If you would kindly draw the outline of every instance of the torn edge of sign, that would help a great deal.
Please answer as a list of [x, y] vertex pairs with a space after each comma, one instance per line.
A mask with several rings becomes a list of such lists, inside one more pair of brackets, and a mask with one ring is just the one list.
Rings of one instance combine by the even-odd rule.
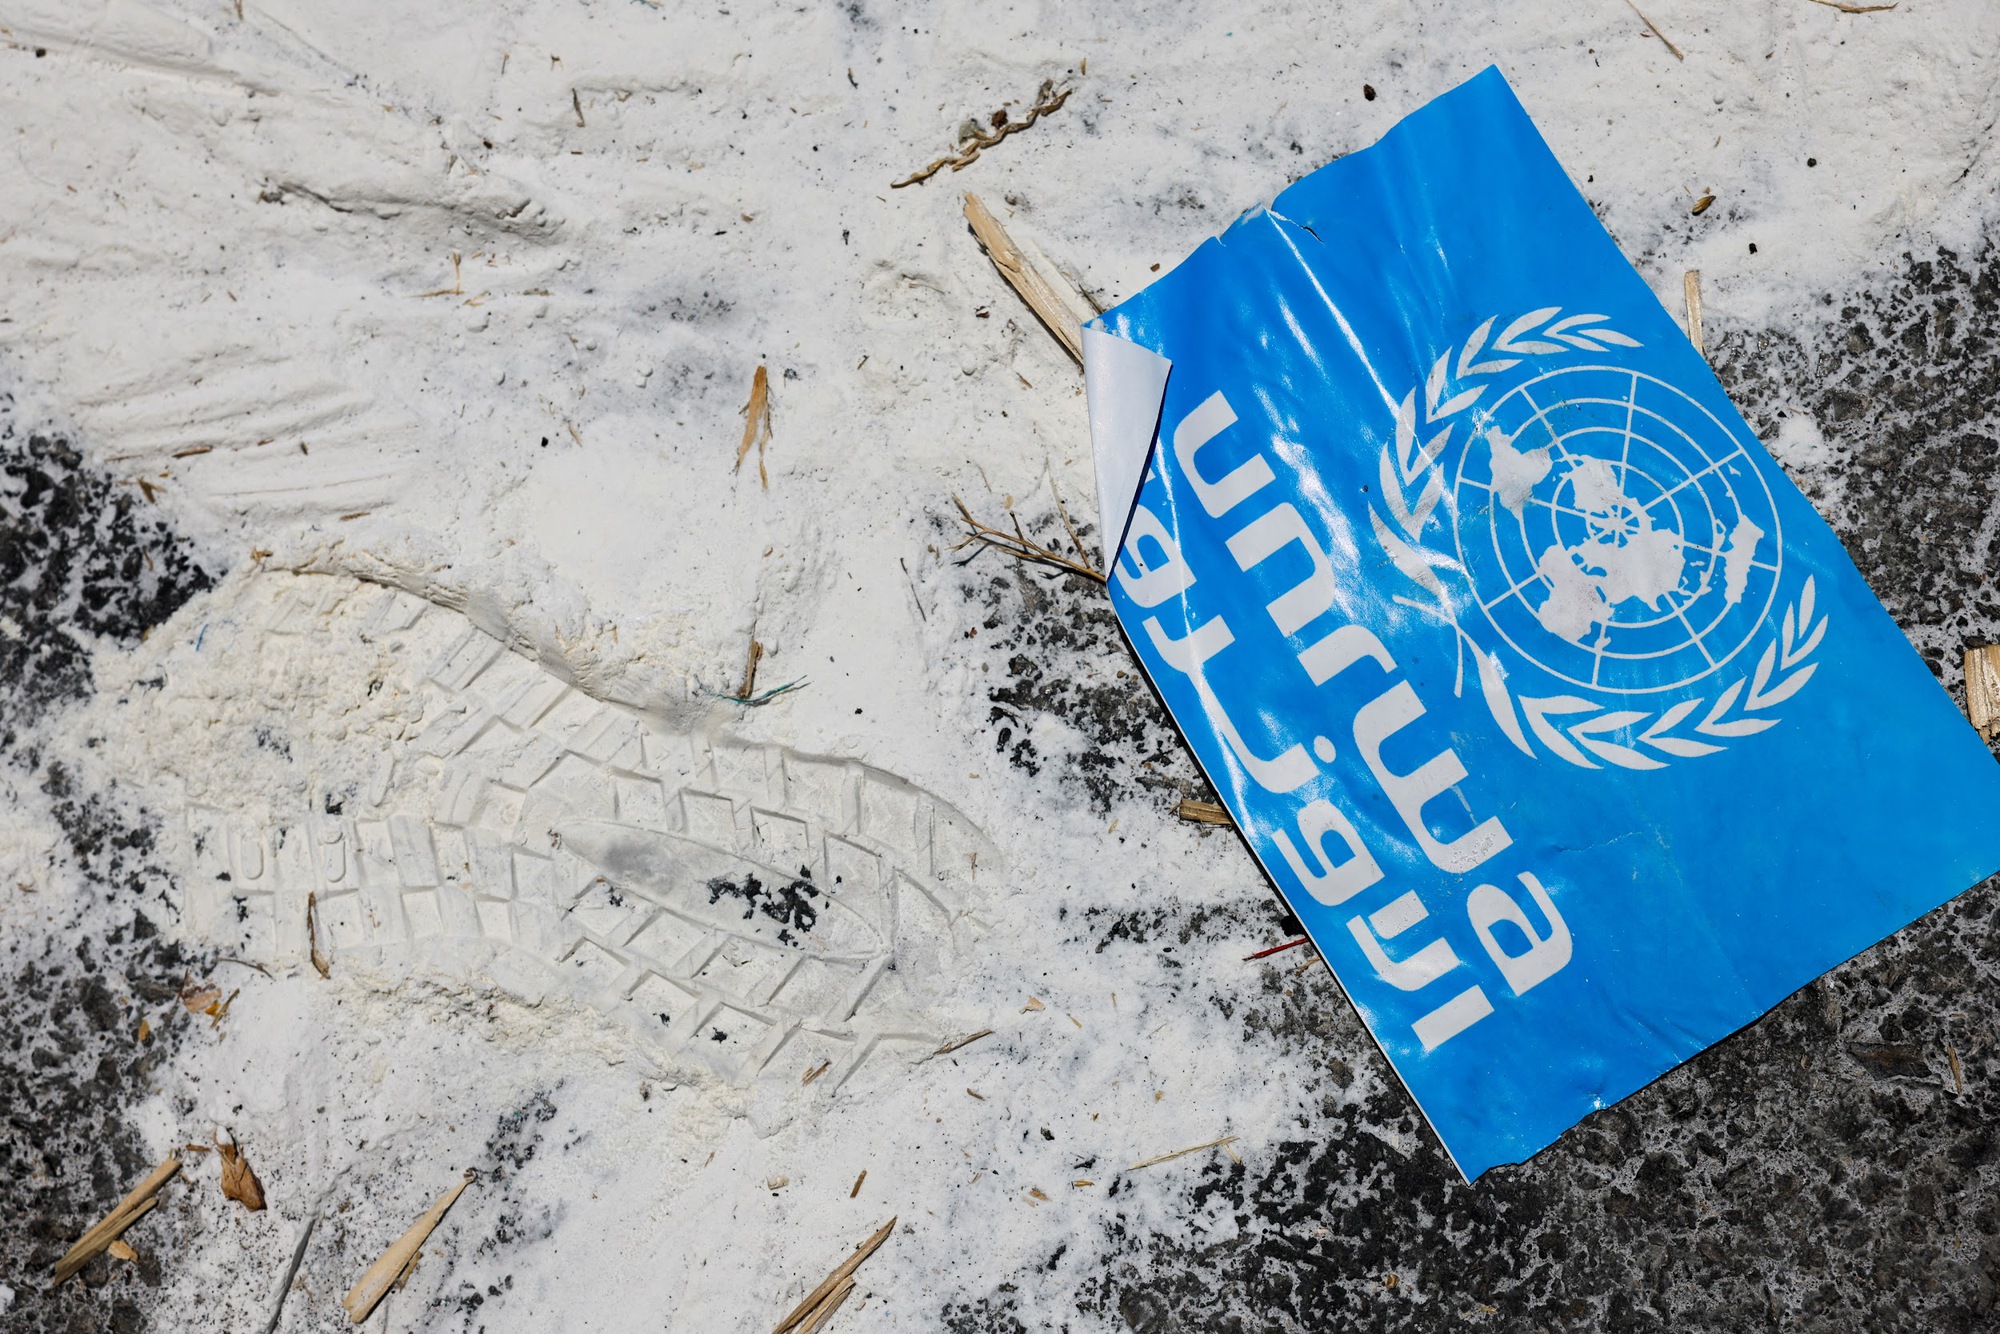
[[1115, 562], [1143, 481], [1160, 419], [1171, 361], [1118, 335], [1087, 324], [1082, 333], [1088, 417], [1095, 465], [1101, 541], [1107, 575]]

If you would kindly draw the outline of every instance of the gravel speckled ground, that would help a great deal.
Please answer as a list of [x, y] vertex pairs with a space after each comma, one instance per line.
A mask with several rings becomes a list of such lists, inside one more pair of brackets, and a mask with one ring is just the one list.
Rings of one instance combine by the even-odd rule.
[[[153, 838], [146, 813], [129, 809], [116, 792], [79, 792], [63, 767], [18, 744], [16, 729], [89, 690], [88, 653], [93, 639], [132, 643], [210, 581], [138, 496], [89, 471], [66, 441], [17, 434], [6, 408], [0, 407], [0, 678], [0, 798], [44, 805], [63, 834], [67, 847], [0, 849], [6, 912], [38, 929], [9, 929], [0, 969], [8, 1016], [0, 1049], [0, 1183], [0, 1274], [45, 1274], [70, 1243], [151, 1167], [126, 1109], [141, 1099], [190, 1018], [176, 1000], [183, 978], [204, 966], [161, 935], [172, 918], [171, 877], [151, 857]], [[159, 1255], [149, 1250], [131, 1267], [97, 1259], [59, 1294], [15, 1291], [8, 1330], [143, 1330], [146, 1289], [159, 1283]], [[49, 917], [38, 903], [40, 871], [59, 858], [81, 869], [89, 890]], [[78, 932], [77, 920], [98, 915], [108, 901], [122, 926], [101, 937]], [[136, 1037], [142, 1018], [149, 1019], [150, 1041]]]

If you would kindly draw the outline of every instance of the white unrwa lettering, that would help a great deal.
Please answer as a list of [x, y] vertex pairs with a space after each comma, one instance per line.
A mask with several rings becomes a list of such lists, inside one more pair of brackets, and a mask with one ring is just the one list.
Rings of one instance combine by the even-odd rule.
[[[1304, 859], [1285, 831], [1275, 829], [1272, 836], [1285, 863], [1315, 900], [1329, 906], [1337, 905], [1383, 879], [1383, 872], [1362, 841], [1358, 830], [1343, 812], [1326, 800], [1313, 800], [1299, 811], [1296, 822], [1304, 845]], [[1348, 851], [1338, 863], [1328, 858], [1325, 839], [1336, 834]], [[1312, 867], [1306, 866], [1305, 859], [1310, 859]]]
[[1361, 625], [1348, 624], [1339, 627], [1298, 654], [1298, 660], [1315, 686], [1324, 684], [1349, 667], [1365, 658], [1375, 661], [1386, 673], [1394, 674], [1398, 665], [1376, 635]]
[[1493, 1013], [1493, 1006], [1480, 987], [1472, 986], [1420, 1018], [1411, 1026], [1427, 1053]]
[[1337, 591], [1329, 559], [1295, 507], [1287, 502], [1254, 519], [1233, 535], [1225, 543], [1240, 568], [1246, 572], [1289, 546], [1297, 546], [1309, 558], [1312, 568], [1303, 581], [1267, 602], [1267, 610], [1282, 635], [1293, 635], [1333, 607]]
[[[1401, 960], [1391, 959], [1379, 941], [1397, 938], [1428, 917], [1428, 911], [1413, 890], [1400, 896], [1367, 917], [1353, 916], [1346, 925], [1378, 976], [1403, 991], [1417, 991], [1440, 979], [1459, 966], [1461, 961], [1447, 941], [1439, 937]], [[1493, 1007], [1481, 988], [1476, 985], [1462, 990], [1415, 1021], [1411, 1028], [1427, 1053], [1493, 1013]]]
[[1222, 431], [1236, 422], [1236, 415], [1219, 390], [1189, 413], [1176, 428], [1174, 436], [1174, 456], [1187, 481], [1208, 514], [1217, 518], [1274, 480], [1274, 473], [1260, 453], [1219, 479], [1212, 482], [1202, 476], [1196, 464], [1196, 453]]
[[[1352, 735], [1363, 762], [1418, 847], [1436, 869], [1465, 876], [1513, 844], [1498, 816], [1485, 818], [1454, 839], [1442, 839], [1424, 819], [1425, 808], [1469, 778], [1457, 752], [1446, 746], [1407, 773], [1396, 773], [1383, 760], [1384, 745], [1427, 711], [1382, 640], [1364, 626], [1346, 623], [1325, 632], [1295, 656], [1313, 686], [1324, 685], [1366, 659], [1393, 681], [1353, 715]], [[1544, 926], [1517, 897], [1489, 883], [1476, 886], [1465, 901], [1471, 925], [1490, 960], [1517, 997], [1564, 969], [1572, 955], [1571, 935], [1549, 894], [1533, 874], [1518, 875]], [[1237, 639], [1219, 614], [1173, 639], [1157, 617], [1144, 620], [1145, 635], [1158, 658], [1188, 680], [1212, 729], [1252, 781], [1269, 794], [1293, 793], [1321, 775], [1304, 746], [1294, 743], [1268, 759], [1252, 751], [1208, 681], [1209, 664]], [[1271, 828], [1268, 843], [1305, 893], [1322, 906], [1339, 906], [1384, 880], [1384, 871], [1352, 818], [1329, 798], [1314, 798], [1299, 808], [1287, 828]], [[1295, 546], [1307, 561], [1303, 575], [1266, 602], [1265, 609], [1282, 637], [1300, 636], [1336, 606], [1339, 590], [1331, 559], [1296, 504], [1283, 500], [1239, 526], [1224, 545], [1245, 574]], [[1408, 934], [1430, 914], [1414, 889], [1345, 924], [1358, 949], [1380, 979], [1402, 992], [1424, 992], [1466, 965], [1442, 934], [1420, 944]], [[1208, 517], [1219, 519], [1277, 479], [1261, 451], [1214, 479], [1199, 468], [1201, 452], [1238, 419], [1224, 396], [1217, 391], [1184, 417], [1172, 433], [1172, 460]], [[1180, 598], [1181, 616], [1197, 576], [1161, 515], [1137, 505], [1116, 568], [1116, 584], [1138, 607], [1149, 610]], [[1481, 985], [1461, 986], [1410, 1026], [1428, 1053], [1495, 1012]], [[1337, 758], [1331, 739], [1315, 736], [1313, 751], [1329, 766]], [[1392, 956], [1389, 941], [1411, 942]]]
[[1253, 780], [1267, 791], [1277, 794], [1289, 793], [1313, 780], [1319, 772], [1302, 745], [1294, 744], [1270, 760], [1252, 752], [1206, 679], [1204, 664], [1234, 642], [1234, 635], [1219, 615], [1177, 640], [1169, 637], [1157, 619], [1149, 618], [1144, 627], [1154, 649], [1168, 665], [1186, 676], [1193, 687], [1212, 728], [1222, 738]]
[[1348, 930], [1378, 975], [1392, 986], [1404, 991], [1418, 991], [1460, 965], [1460, 960], [1448, 941], [1441, 937], [1431, 941], [1401, 960], [1391, 958], [1378, 940], [1393, 940], [1427, 917], [1428, 913], [1414, 891], [1409, 891], [1365, 919], [1358, 915], [1349, 919]]
[[1490, 817], [1448, 844], [1436, 838], [1424, 822], [1422, 807], [1467, 777], [1466, 769], [1453, 750], [1446, 748], [1408, 774], [1395, 774], [1384, 764], [1380, 752], [1386, 739], [1424, 714], [1426, 710], [1407, 681], [1398, 683], [1359, 710], [1354, 721], [1354, 738], [1366, 764], [1419, 846], [1436, 867], [1455, 874], [1465, 874], [1511, 844], [1511, 838], [1497, 817]]
[[[1534, 875], [1523, 871], [1518, 877], [1549, 924], [1546, 932], [1537, 932], [1524, 908], [1508, 893], [1488, 883], [1477, 886], [1467, 898], [1467, 913], [1487, 953], [1517, 996], [1523, 994], [1565, 967], [1573, 953], [1570, 933], [1547, 891]], [[1492, 927], [1501, 922], [1512, 923], [1528, 942], [1525, 952], [1509, 954], [1496, 938]]]

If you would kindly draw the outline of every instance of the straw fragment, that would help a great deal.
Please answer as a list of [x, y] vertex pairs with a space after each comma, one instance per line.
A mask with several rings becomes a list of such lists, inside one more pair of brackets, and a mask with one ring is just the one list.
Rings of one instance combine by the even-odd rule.
[[1964, 654], [1965, 686], [1968, 717], [1974, 727], [1990, 742], [2000, 737], [2000, 644], [1970, 647]]
[[1068, 283], [1043, 256], [1014, 240], [974, 193], [964, 195], [964, 217], [996, 268], [1077, 363], [1083, 364], [1081, 325], [1098, 314], [1087, 300]]
[[1706, 357], [1703, 330], [1700, 285], [1700, 274], [1698, 270], [1687, 270], [1684, 276], [1684, 291], [1686, 307], [1688, 337], [1698, 354]]
[[993, 1033], [993, 1029], [987, 1028], [956, 1040], [950, 1041], [936, 1049], [933, 1055], [945, 1055], [959, 1050]]
[[471, 1183], [471, 1177], [467, 1176], [443, 1195], [414, 1223], [367, 1269], [341, 1302], [353, 1323], [358, 1325], [364, 1322], [387, 1293], [412, 1269], [421, 1247], [455, 1201]]
[[1211, 1141], [1168, 1153], [1132, 1164], [1128, 1170], [1135, 1170], [1163, 1163], [1208, 1149], [1225, 1146], [1238, 1140], [1240, 1136], [1230, 1135]]
[[[954, 493], [951, 498], [968, 530], [966, 538], [952, 547], [954, 552], [975, 544], [992, 548], [1019, 560], [1047, 565], [1088, 578], [1100, 584], [1107, 583], [1105, 575], [1085, 562], [1062, 555], [1059, 551], [1027, 538], [1017, 516], [1008, 510], [1013, 532], [976, 520], [962, 500]], [[1082, 551], [1080, 543], [1076, 549], [1080, 555]]]
[[1184, 799], [1175, 807], [1175, 814], [1182, 820], [1194, 823], [1223, 826], [1228, 826], [1234, 823], [1226, 808], [1220, 804]]
[[105, 1249], [135, 1222], [158, 1204], [157, 1193], [181, 1168], [180, 1158], [171, 1156], [160, 1164], [116, 1205], [110, 1213], [87, 1231], [56, 1264], [54, 1282], [58, 1287], [83, 1268], [91, 1258]]
[[856, 1282], [851, 1277], [841, 1284], [820, 1306], [808, 1325], [801, 1330], [800, 1334], [816, 1334], [824, 1328], [855, 1288]]
[[898, 1220], [894, 1216], [864, 1242], [772, 1330], [774, 1334], [791, 1334], [795, 1329], [807, 1334], [819, 1329], [852, 1289], [852, 1275], [893, 1232]]
[[1650, 32], [1664, 44], [1677, 60], [1685, 62], [1685, 55], [1648, 16], [1638, 9], [1632, 0], [1627, 0], [1628, 6], [1642, 21]]
[[772, 437], [768, 374], [766, 366], [759, 364], [754, 374], [751, 396], [745, 406], [745, 428], [732, 472], [739, 471], [742, 463], [753, 446], [758, 450], [758, 468], [762, 489], [769, 490], [768, 475], [765, 465], [765, 447]]

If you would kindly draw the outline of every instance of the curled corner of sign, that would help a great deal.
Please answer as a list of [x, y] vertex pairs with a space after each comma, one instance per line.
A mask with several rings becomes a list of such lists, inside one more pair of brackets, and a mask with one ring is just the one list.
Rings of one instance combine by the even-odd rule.
[[1171, 361], [1100, 326], [1101, 322], [1085, 326], [1082, 331], [1087, 403], [1098, 493], [1100, 536], [1106, 573], [1114, 562], [1141, 485], [1158, 426]]

